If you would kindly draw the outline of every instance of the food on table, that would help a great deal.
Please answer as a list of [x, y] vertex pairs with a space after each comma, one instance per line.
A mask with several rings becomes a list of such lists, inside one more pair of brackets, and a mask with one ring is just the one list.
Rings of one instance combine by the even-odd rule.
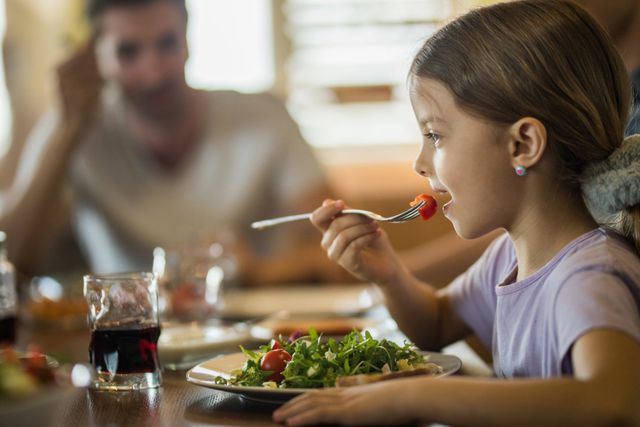
[[36, 319], [45, 321], [54, 320], [58, 320], [69, 317], [80, 318], [85, 319], [87, 312], [87, 305], [84, 299], [78, 298], [63, 297], [57, 300], [53, 300], [44, 297], [36, 301], [31, 301], [29, 305], [29, 311], [31, 316]]
[[216, 383], [220, 384], [244, 386], [261, 386], [275, 388], [314, 388], [344, 386], [350, 382], [365, 381], [361, 376], [373, 375], [370, 380], [377, 381], [391, 378], [401, 372], [412, 372], [412, 374], [436, 374], [442, 372], [442, 368], [426, 360], [424, 356], [415, 350], [413, 344], [406, 342], [400, 345], [385, 339], [375, 340], [368, 331], [363, 332], [353, 331], [337, 342], [333, 337], [325, 341], [314, 329], [310, 329], [308, 335], [301, 336], [291, 343], [282, 338], [277, 340], [278, 344], [272, 343], [261, 346], [257, 352], [241, 348], [247, 359], [243, 368], [233, 372], [230, 379], [216, 377]]
[[274, 337], [277, 337], [281, 335], [288, 336], [300, 330], [304, 334], [311, 328], [315, 329], [320, 334], [327, 336], [344, 336], [355, 330], [363, 331], [368, 324], [366, 320], [351, 318], [329, 318], [310, 318], [290, 319], [276, 320], [267, 325], [271, 330]]
[[[272, 339], [270, 342], [269, 347], [272, 349], [270, 350], [282, 349], [282, 345], [281, 345], [279, 340], [275, 339]], [[295, 338], [291, 340], [291, 341], [295, 340]]]
[[305, 335], [304, 331], [300, 330], [296, 330], [290, 333], [287, 341], [290, 343], [294, 342], [296, 340], [301, 337]]
[[410, 202], [410, 206], [413, 206], [425, 200], [425, 204], [419, 210], [421, 217], [425, 220], [429, 219], [436, 213], [437, 209], [437, 203], [435, 199], [431, 196], [425, 193], [417, 195], [414, 200]]
[[273, 381], [280, 384], [284, 378], [282, 374], [287, 364], [291, 360], [291, 356], [287, 351], [282, 348], [274, 348], [277, 344], [273, 344], [272, 348], [273, 349], [264, 354], [260, 360], [260, 368], [264, 371], [269, 371], [273, 373], [268, 377], [268, 381]]
[[336, 387], [346, 387], [366, 384], [393, 379], [419, 375], [436, 375], [443, 372], [442, 367], [432, 362], [425, 362], [425, 366], [412, 369], [393, 372], [366, 374], [362, 374], [340, 377], [336, 379]]
[[46, 356], [37, 352], [21, 353], [17, 352], [11, 348], [8, 347], [0, 350], [0, 398], [9, 397], [9, 398], [26, 396], [35, 393], [43, 386], [55, 383], [55, 377], [53, 369], [48, 363]]

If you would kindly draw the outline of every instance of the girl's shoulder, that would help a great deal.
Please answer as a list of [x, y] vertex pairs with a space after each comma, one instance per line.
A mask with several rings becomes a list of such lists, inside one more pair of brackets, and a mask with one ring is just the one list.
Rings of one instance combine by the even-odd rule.
[[517, 264], [515, 249], [513, 243], [507, 232], [495, 238], [489, 245], [483, 254], [471, 270], [476, 270], [482, 273], [483, 281], [492, 289], [497, 283], [501, 283], [513, 271]]
[[559, 284], [567, 282], [573, 277], [579, 277], [584, 280], [585, 275], [595, 272], [608, 274], [621, 279], [628, 284], [632, 283], [640, 289], [640, 258], [638, 253], [630, 242], [610, 228], [602, 227], [589, 233], [570, 247], [559, 261], [552, 274], [555, 282]]
[[606, 266], [622, 268], [628, 268], [632, 270], [637, 270], [640, 274], [640, 257], [634, 246], [629, 241], [612, 229], [607, 227], [601, 227], [592, 232], [575, 246], [572, 251], [568, 252], [564, 262], [574, 264], [581, 268], [586, 268], [598, 266]]

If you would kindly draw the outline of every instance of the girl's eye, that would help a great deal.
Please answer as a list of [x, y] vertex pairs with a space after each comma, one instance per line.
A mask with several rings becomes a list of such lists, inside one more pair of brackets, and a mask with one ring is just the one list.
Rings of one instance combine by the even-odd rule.
[[436, 147], [437, 147], [440, 141], [440, 135], [436, 133], [432, 132], [429, 132], [424, 135], [424, 136], [431, 141], [433, 146]]

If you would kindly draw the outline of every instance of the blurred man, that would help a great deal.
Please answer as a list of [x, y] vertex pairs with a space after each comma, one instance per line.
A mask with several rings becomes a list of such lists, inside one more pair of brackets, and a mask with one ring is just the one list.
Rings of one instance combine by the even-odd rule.
[[176, 247], [190, 241], [217, 238], [221, 233], [234, 232], [239, 247], [245, 248], [241, 270], [258, 281], [305, 280], [320, 277], [328, 265], [318, 245], [318, 236], [309, 224], [291, 225], [260, 232], [249, 229], [250, 222], [267, 217], [309, 210], [319, 205], [329, 193], [322, 170], [283, 105], [268, 95], [244, 95], [229, 91], [203, 91], [190, 88], [185, 81], [187, 11], [184, 0], [89, 0], [88, 10], [93, 30], [92, 41], [58, 68], [59, 93], [58, 108], [43, 118], [28, 140], [11, 186], [0, 198], [0, 227], [11, 235], [10, 255], [22, 270], [35, 273], [51, 253], [69, 223], [93, 272], [150, 270], [154, 246]]

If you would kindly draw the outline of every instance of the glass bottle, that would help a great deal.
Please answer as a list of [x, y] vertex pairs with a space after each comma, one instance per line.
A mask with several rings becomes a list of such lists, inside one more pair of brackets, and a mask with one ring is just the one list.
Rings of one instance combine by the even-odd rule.
[[15, 269], [13, 265], [8, 259], [6, 245], [6, 233], [0, 230], [0, 347], [15, 344], [16, 339], [17, 317], [17, 300], [16, 277]]

